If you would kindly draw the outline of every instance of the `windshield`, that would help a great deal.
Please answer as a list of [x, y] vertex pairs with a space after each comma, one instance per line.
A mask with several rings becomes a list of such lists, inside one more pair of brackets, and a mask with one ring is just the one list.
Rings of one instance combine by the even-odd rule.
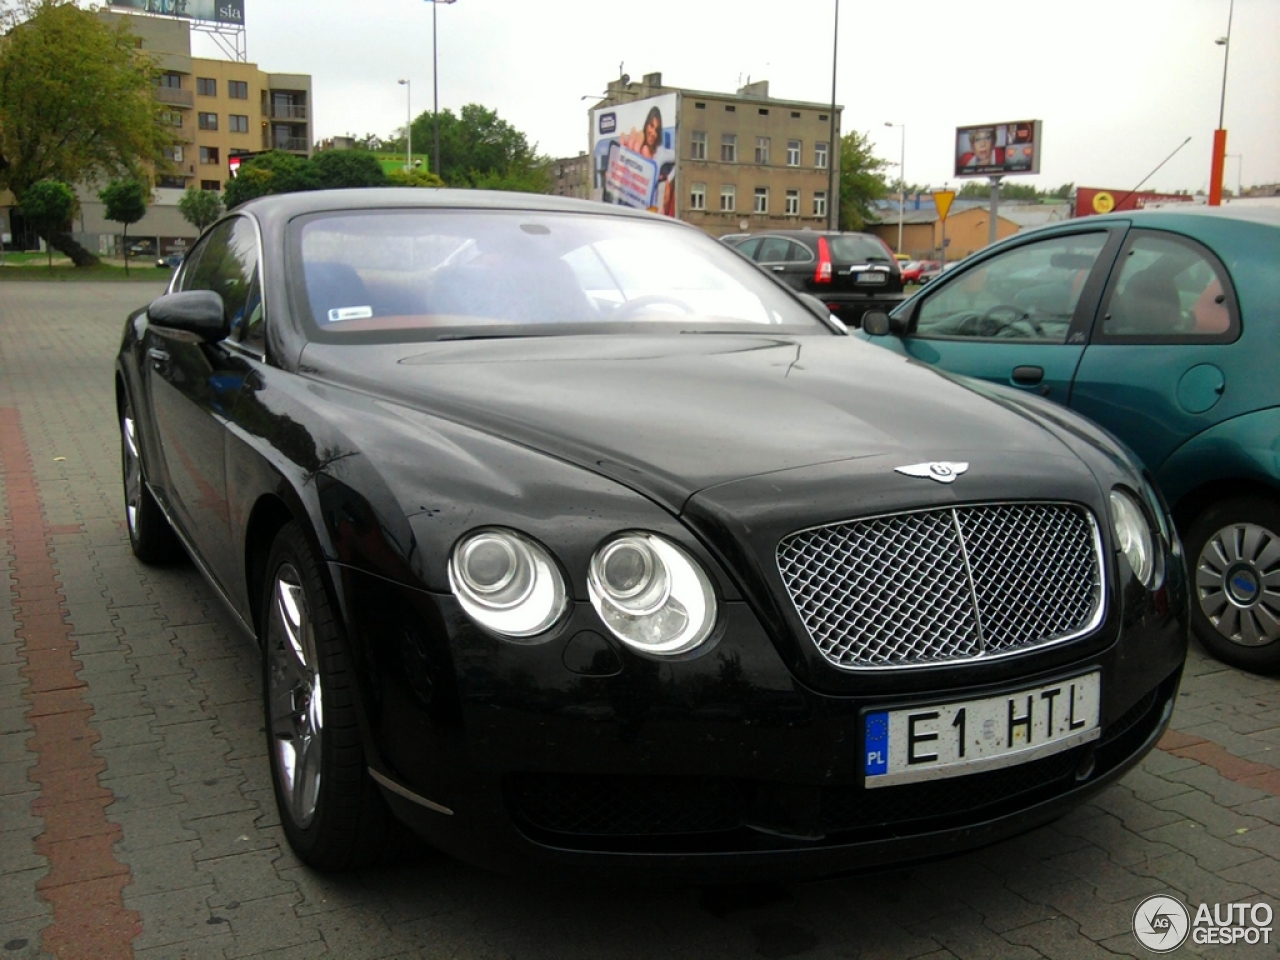
[[856, 234], [837, 234], [828, 236], [832, 258], [838, 262], [861, 261], [876, 261], [891, 262], [893, 258], [891, 252], [877, 239], [869, 236]]
[[400, 210], [337, 212], [308, 217], [295, 224], [292, 245], [302, 289], [293, 302], [307, 305], [313, 337], [320, 340], [375, 339], [379, 341], [470, 336], [503, 336], [579, 332], [650, 331], [707, 332], [758, 331], [832, 333], [820, 320], [742, 258], [706, 235], [672, 224], [594, 215], [515, 211]]

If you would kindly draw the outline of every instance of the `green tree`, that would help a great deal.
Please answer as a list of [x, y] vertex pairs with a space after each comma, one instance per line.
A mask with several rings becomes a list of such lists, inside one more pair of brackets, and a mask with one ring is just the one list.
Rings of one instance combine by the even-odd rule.
[[[435, 171], [447, 186], [535, 192], [547, 192], [550, 188], [550, 178], [541, 165], [545, 162], [524, 134], [499, 117], [496, 112], [477, 104], [464, 105], [459, 116], [446, 109], [439, 114], [440, 144], [440, 170]], [[411, 141], [415, 155], [434, 158], [434, 119], [432, 113], [422, 113], [411, 123]]]
[[127, 233], [128, 226], [139, 221], [146, 213], [149, 190], [144, 184], [136, 180], [119, 180], [111, 183], [98, 194], [105, 207], [105, 219], [123, 224], [123, 235], [122, 242], [124, 253], [126, 276], [129, 269], [129, 253]]
[[341, 188], [379, 187], [387, 185], [388, 179], [380, 161], [373, 153], [363, 150], [329, 150], [316, 153], [311, 159], [320, 186], [326, 189]]
[[[21, 6], [22, 21], [0, 41], [0, 188], [8, 188], [20, 204], [33, 183], [55, 179], [75, 186], [119, 177], [144, 179], [148, 170], [168, 170], [162, 149], [172, 142], [157, 120], [159, 107], [152, 94], [157, 67], [137, 52], [135, 40], [123, 26], [113, 28], [68, 0], [41, 0]], [[52, 246], [67, 254], [77, 266], [93, 265], [98, 259], [73, 239], [64, 226], [41, 235]]]
[[249, 200], [265, 195], [305, 191], [318, 189], [321, 185], [315, 166], [308, 158], [281, 151], [270, 151], [242, 162], [236, 177], [228, 181], [224, 193], [224, 199], [227, 209], [232, 209]]
[[218, 193], [197, 188], [193, 183], [187, 187], [179, 201], [178, 208], [184, 219], [195, 227], [198, 231], [202, 231], [219, 217], [223, 210], [222, 200]]
[[414, 187], [435, 188], [444, 187], [444, 182], [439, 177], [425, 168], [416, 167], [411, 170], [396, 169], [387, 174], [388, 185], [400, 187]]
[[[42, 180], [30, 185], [24, 192], [18, 206], [24, 218], [43, 238], [68, 230], [69, 223], [77, 208], [78, 202], [74, 192], [67, 184], [54, 180]], [[52, 245], [46, 243], [49, 256], [49, 265], [52, 265]]]
[[868, 134], [861, 134], [855, 131], [842, 137], [839, 170], [839, 230], [862, 230], [868, 221], [874, 220], [873, 203], [886, 196], [889, 190], [882, 171], [886, 168], [887, 162], [874, 156]]

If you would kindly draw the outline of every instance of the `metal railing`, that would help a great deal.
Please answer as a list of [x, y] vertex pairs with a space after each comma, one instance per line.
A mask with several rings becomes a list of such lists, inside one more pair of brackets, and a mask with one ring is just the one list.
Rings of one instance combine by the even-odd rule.
[[271, 103], [269, 107], [269, 115], [271, 119], [282, 120], [306, 120], [308, 115], [307, 105], [281, 104]]

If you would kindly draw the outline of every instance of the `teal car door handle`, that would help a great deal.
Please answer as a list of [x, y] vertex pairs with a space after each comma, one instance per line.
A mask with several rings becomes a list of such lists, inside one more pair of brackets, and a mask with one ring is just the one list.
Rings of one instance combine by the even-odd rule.
[[1013, 383], [1022, 386], [1032, 386], [1042, 383], [1044, 376], [1044, 369], [1039, 366], [1023, 365], [1014, 368], [1011, 377]]

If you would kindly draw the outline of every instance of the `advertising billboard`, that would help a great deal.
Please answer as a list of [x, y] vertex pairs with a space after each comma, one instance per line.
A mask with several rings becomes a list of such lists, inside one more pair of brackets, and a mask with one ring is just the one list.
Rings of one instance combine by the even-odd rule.
[[245, 24], [244, 11], [244, 0], [110, 0], [110, 6], [136, 10], [141, 12], [242, 26]]
[[1118, 190], [1082, 187], [1077, 187], [1075, 216], [1080, 217], [1111, 212], [1141, 209], [1150, 203], [1185, 202], [1193, 202], [1193, 197], [1183, 194], [1167, 194], [1148, 191]]
[[1040, 120], [1023, 121], [976, 125], [957, 128], [955, 146], [955, 176], [959, 178], [979, 176], [998, 176], [1014, 174], [1038, 174], [1040, 170], [1040, 157], [1042, 133]]
[[677, 133], [678, 95], [673, 93], [592, 110], [591, 119], [592, 143], [592, 200], [644, 209], [673, 217], [677, 216]]

